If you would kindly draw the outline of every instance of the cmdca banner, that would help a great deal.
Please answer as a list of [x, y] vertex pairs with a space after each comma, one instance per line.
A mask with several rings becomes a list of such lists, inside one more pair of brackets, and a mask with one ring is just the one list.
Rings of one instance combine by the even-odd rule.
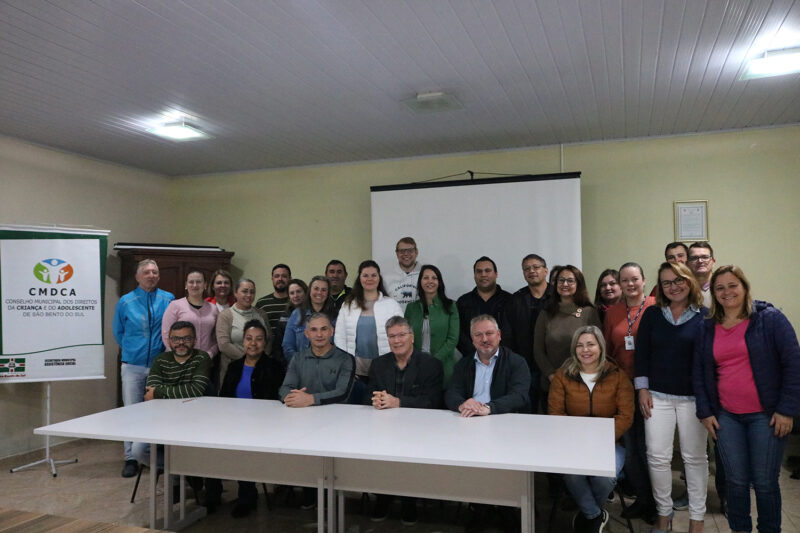
[[107, 232], [102, 231], [85, 234], [55, 230], [11, 230], [0, 227], [0, 294], [2, 326], [0, 334], [0, 383], [31, 381], [50, 381], [104, 378], [103, 316], [104, 273]]

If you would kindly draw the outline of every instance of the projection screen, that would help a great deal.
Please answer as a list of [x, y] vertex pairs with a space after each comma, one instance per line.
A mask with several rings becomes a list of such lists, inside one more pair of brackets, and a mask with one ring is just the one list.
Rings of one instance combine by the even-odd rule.
[[548, 266], [571, 263], [581, 269], [581, 226], [580, 173], [567, 173], [396, 185], [371, 186], [372, 256], [385, 271], [398, 261], [394, 253], [396, 241], [406, 235], [416, 239], [421, 264], [430, 263], [439, 267], [442, 272], [448, 295], [454, 299], [475, 287], [471, 268], [477, 258], [484, 255], [493, 259], [498, 267], [498, 284], [511, 293], [524, 285], [520, 259], [531, 252], [546, 258]]

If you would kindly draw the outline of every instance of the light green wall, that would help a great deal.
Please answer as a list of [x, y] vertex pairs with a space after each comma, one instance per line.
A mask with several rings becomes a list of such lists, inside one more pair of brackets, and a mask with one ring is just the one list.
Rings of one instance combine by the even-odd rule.
[[[119, 264], [111, 248], [114, 242], [124, 241], [154, 242], [169, 241], [167, 218], [169, 211], [166, 192], [167, 179], [157, 175], [59, 152], [0, 137], [0, 224], [80, 226], [90, 226], [110, 230], [106, 282], [104, 333], [106, 342], [104, 380], [54, 382], [52, 386], [52, 422], [61, 421], [116, 407], [118, 349], [113, 339], [111, 328], [114, 307], [118, 298]], [[40, 383], [0, 384], [0, 458], [37, 449], [44, 446], [44, 438], [33, 434], [33, 429], [44, 424], [44, 384]]]
[[[800, 126], [780, 128], [564, 146], [564, 171], [582, 171], [583, 268], [592, 287], [599, 272], [629, 260], [640, 262], [651, 279], [663, 256], [663, 246], [674, 239], [673, 200], [709, 200], [709, 233], [719, 264], [738, 263], [750, 277], [756, 297], [770, 300], [783, 309], [796, 325], [800, 319], [800, 305], [785, 281], [800, 260], [800, 252], [795, 235], [800, 229], [800, 212], [795, 205], [800, 198]], [[350, 282], [359, 262], [371, 254], [369, 186], [418, 181], [466, 171], [526, 174], [560, 172], [561, 156], [558, 146], [542, 148], [200, 176], [179, 177], [170, 183], [174, 214], [174, 241], [219, 245], [235, 252], [234, 265], [257, 282], [261, 295], [272, 290], [268, 282], [270, 266], [281, 261], [292, 265], [295, 275], [305, 279], [320, 272], [329, 258], [340, 257], [350, 268]], [[446, 221], [466, 215], [453, 206], [443, 206]], [[504, 286], [521, 287], [522, 276], [515, 273]]]

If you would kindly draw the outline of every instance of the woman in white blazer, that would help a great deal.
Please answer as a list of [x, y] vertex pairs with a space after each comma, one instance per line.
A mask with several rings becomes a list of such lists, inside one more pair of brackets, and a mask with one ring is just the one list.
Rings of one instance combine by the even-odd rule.
[[334, 341], [336, 346], [354, 356], [356, 361], [356, 379], [348, 403], [363, 404], [368, 384], [369, 367], [372, 359], [390, 351], [385, 326], [387, 320], [394, 316], [403, 316], [403, 311], [398, 303], [386, 295], [380, 273], [380, 267], [375, 261], [367, 260], [359, 264], [358, 275], [351, 292], [346, 298], [339, 313], [336, 323]]

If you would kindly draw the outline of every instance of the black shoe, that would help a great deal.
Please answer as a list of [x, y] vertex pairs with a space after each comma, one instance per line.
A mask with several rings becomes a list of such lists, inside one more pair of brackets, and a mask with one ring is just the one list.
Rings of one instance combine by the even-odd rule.
[[579, 511], [573, 516], [572, 523], [572, 528], [573, 532], [578, 533], [583, 533], [586, 531], [586, 527], [588, 520], [583, 513]]
[[401, 502], [401, 521], [403, 525], [410, 526], [416, 524], [418, 520], [416, 499], [410, 499], [404, 498]]
[[127, 478], [133, 477], [137, 475], [139, 466], [138, 462], [132, 459], [130, 460], [126, 460], [123, 468], [121, 474], [122, 477]]
[[721, 497], [720, 501], [721, 511], [723, 515], [724, 515], [727, 520], [728, 517], [728, 509], [727, 500]]
[[585, 519], [586, 521], [584, 532], [588, 533], [601, 533], [608, 522], [609, 518], [608, 512], [602, 509], [600, 515], [597, 516], [591, 519]]
[[389, 515], [390, 507], [392, 500], [391, 496], [378, 494], [377, 497], [373, 512], [370, 518], [372, 522], [380, 522], [386, 520]]
[[231, 512], [231, 516], [234, 518], [242, 518], [248, 516], [251, 512], [255, 510], [256, 506], [255, 502], [248, 503], [242, 502], [236, 502]]

